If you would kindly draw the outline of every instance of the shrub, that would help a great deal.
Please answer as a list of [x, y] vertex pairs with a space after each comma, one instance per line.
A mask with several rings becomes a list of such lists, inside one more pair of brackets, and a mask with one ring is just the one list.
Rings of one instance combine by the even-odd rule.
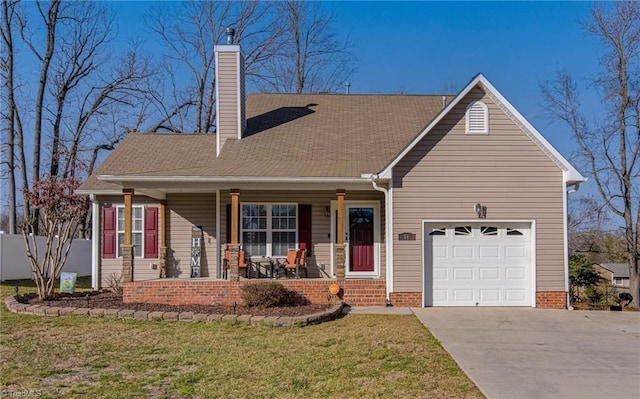
[[264, 282], [244, 285], [242, 288], [242, 298], [247, 306], [252, 307], [270, 307], [285, 306], [289, 304], [290, 295], [288, 290], [281, 284], [274, 282]]

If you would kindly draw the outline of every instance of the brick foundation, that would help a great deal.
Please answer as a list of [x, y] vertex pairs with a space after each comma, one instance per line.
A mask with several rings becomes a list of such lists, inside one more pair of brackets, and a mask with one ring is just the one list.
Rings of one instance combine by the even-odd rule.
[[567, 293], [563, 291], [537, 291], [536, 294], [536, 307], [543, 309], [567, 309]]
[[[241, 289], [242, 285], [274, 281], [266, 279], [234, 281], [186, 279], [162, 279], [164, 280], [137, 281], [123, 284], [123, 301], [128, 304], [137, 302], [182, 305], [193, 304], [209, 305], [214, 304], [232, 305], [234, 301], [241, 303]], [[384, 306], [386, 302], [386, 280], [347, 280], [340, 282], [333, 279], [294, 279], [290, 280], [276, 280], [288, 289], [296, 292], [314, 304], [328, 304], [329, 285], [336, 283], [342, 288], [340, 296], [347, 304], [354, 306]]]
[[422, 292], [394, 292], [390, 294], [390, 300], [392, 305], [398, 307], [422, 307]]

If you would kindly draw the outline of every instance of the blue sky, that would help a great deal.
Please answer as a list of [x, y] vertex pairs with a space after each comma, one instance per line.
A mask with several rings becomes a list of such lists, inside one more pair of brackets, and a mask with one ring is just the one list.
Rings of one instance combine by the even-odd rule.
[[[555, 71], [561, 67], [570, 70], [587, 95], [589, 79], [597, 73], [597, 42], [580, 29], [579, 21], [589, 18], [591, 2], [353, 2], [327, 2], [323, 5], [334, 11], [336, 19], [335, 29], [340, 37], [351, 35], [357, 70], [350, 79], [352, 93], [405, 93], [420, 94], [447, 93], [460, 90], [478, 73], [483, 73], [494, 85], [565, 157], [569, 158], [576, 149], [569, 132], [562, 125], [551, 122], [544, 116], [539, 84], [553, 78]], [[120, 40], [126, 41], [133, 37], [142, 38], [146, 48], [154, 44], [140, 29], [145, 11], [153, 6], [153, 2], [112, 2], [120, 27]], [[585, 105], [595, 110], [598, 100], [592, 95], [584, 98]]]

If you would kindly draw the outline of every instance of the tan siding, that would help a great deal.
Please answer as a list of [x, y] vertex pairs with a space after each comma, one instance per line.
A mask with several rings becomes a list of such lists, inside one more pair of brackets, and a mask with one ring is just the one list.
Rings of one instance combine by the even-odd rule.
[[190, 278], [191, 232], [192, 226], [201, 226], [203, 230], [203, 242], [201, 264], [201, 277], [216, 277], [217, 257], [216, 245], [217, 247], [215, 213], [216, 209], [215, 194], [167, 194], [167, 211], [168, 215], [167, 224], [167, 244], [168, 248], [167, 261], [168, 273], [170, 277]]
[[[331, 218], [324, 216], [324, 210], [326, 206], [330, 206], [332, 200], [336, 200], [335, 192], [319, 191], [293, 191], [285, 190], [277, 192], [265, 191], [245, 191], [240, 192], [240, 202], [262, 202], [267, 203], [288, 202], [312, 205], [312, 234], [313, 256], [308, 259], [309, 267], [309, 277], [316, 277], [327, 276], [316, 266], [320, 263], [324, 264], [326, 273], [330, 273], [331, 261], [331, 247], [330, 236]], [[384, 279], [386, 263], [384, 227], [384, 197], [380, 192], [347, 191], [346, 201], [368, 200], [366, 201], [376, 200], [380, 201], [380, 209], [382, 222], [380, 228], [380, 275]], [[226, 204], [230, 204], [230, 196], [228, 191], [221, 191], [221, 228], [222, 244], [227, 242], [225, 222], [226, 222]]]
[[218, 65], [215, 66], [218, 68], [218, 96], [217, 101], [219, 102], [218, 107], [219, 112], [218, 119], [218, 130], [217, 132], [220, 136], [220, 142], [221, 148], [226, 139], [237, 139], [238, 133], [238, 74], [237, 52], [221, 52], [218, 56]]
[[[562, 171], [531, 138], [482, 91], [477, 87], [442, 120], [394, 169], [394, 232], [411, 232], [417, 235], [416, 241], [398, 241], [394, 235], [394, 292], [422, 292], [422, 220], [477, 219], [472, 205], [479, 202], [487, 207], [487, 219], [503, 219], [536, 220], [537, 291], [564, 290], [564, 271]], [[489, 108], [489, 135], [465, 135], [464, 113], [469, 101], [483, 100]]]
[[[109, 287], [111, 278], [119, 279], [122, 274], [122, 258], [108, 259], [101, 258], [99, 267], [100, 283], [100, 287]], [[134, 258], [134, 281], [154, 279], [159, 277], [159, 273], [158, 258], [151, 259], [147, 258]], [[98, 198], [101, 209], [106, 206], [124, 206], [123, 196], [103, 196]], [[141, 196], [134, 196], [133, 202], [133, 206], [154, 206], [159, 207], [158, 201], [152, 198]], [[100, 219], [100, 254], [102, 254], [102, 219]], [[160, 227], [160, 217], [158, 217], [158, 230]], [[156, 265], [156, 270], [151, 267], [152, 263]], [[100, 218], [102, 218], [102, 211], [100, 211]]]

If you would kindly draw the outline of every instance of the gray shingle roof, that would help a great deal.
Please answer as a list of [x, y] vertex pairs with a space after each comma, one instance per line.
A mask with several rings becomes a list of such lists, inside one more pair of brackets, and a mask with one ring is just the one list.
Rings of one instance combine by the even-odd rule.
[[612, 271], [613, 273], [614, 278], [628, 278], [630, 277], [628, 264], [624, 263], [602, 263], [602, 267], [603, 266]]
[[218, 158], [215, 157], [215, 135], [134, 133], [128, 135], [81, 187], [85, 191], [119, 189], [117, 185], [96, 180], [97, 175], [152, 176], [205, 176], [330, 177], [359, 177], [364, 173], [376, 173], [385, 167], [442, 109], [442, 95], [347, 95], [325, 94], [270, 94], [261, 93], [250, 95], [247, 101], [247, 129], [242, 140], [227, 140]]

